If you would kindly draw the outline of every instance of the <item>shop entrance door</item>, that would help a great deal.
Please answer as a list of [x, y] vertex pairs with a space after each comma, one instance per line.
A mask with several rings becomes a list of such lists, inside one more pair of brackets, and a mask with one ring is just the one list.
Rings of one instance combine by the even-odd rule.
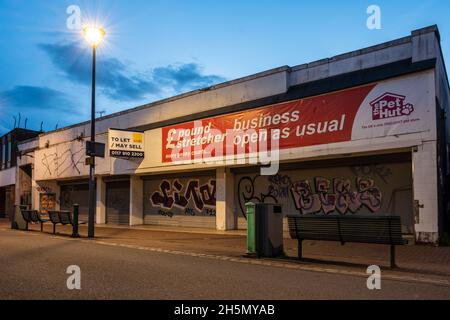
[[15, 205], [15, 186], [9, 186], [5, 188], [5, 212], [6, 216], [4, 217], [8, 217], [11, 222], [11, 220], [14, 214]]

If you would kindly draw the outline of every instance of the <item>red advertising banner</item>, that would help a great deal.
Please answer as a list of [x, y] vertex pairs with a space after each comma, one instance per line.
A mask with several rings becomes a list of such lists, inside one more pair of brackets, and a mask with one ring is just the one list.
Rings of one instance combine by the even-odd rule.
[[[162, 161], [167, 163], [176, 161], [193, 159], [212, 145], [225, 145], [227, 138], [230, 134], [242, 135], [246, 132], [251, 132], [259, 137], [254, 137], [254, 141], [258, 140], [263, 129], [270, 132], [279, 128], [279, 149], [285, 149], [347, 141], [351, 140], [354, 120], [360, 106], [368, 94], [375, 86], [374, 84], [348, 90], [302, 99], [287, 102], [206, 119], [181, 124], [162, 128], [163, 143], [162, 148]], [[235, 144], [249, 144], [252, 138], [242, 139], [235, 139]], [[246, 145], [244, 149], [234, 148], [235, 155], [249, 151]], [[214, 157], [218, 149], [199, 156], [203, 157]], [[269, 141], [271, 136], [269, 132], [268, 139]]]
[[[375, 139], [396, 136], [396, 142], [407, 134], [423, 132], [422, 137], [432, 138], [435, 133], [433, 126], [435, 108], [433, 92], [434, 78], [432, 72], [422, 72], [363, 86], [326, 94], [262, 107], [162, 128], [162, 163], [187, 163], [205, 160], [219, 161], [246, 158], [253, 159], [257, 156], [262, 160], [268, 152], [312, 146], [369, 139], [368, 145]], [[382, 143], [388, 140], [380, 140], [376, 143]]]

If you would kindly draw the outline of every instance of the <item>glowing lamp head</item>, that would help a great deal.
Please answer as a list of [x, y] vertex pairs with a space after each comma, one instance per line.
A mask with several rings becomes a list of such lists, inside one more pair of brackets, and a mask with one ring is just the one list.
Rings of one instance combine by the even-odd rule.
[[88, 26], [83, 28], [83, 30], [84, 36], [87, 42], [93, 47], [97, 47], [101, 42], [105, 36], [106, 34], [105, 30], [103, 28], [97, 27]]

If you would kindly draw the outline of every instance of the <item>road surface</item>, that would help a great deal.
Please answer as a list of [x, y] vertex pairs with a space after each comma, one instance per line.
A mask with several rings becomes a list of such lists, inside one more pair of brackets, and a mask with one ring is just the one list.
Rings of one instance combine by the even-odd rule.
[[[66, 239], [33, 232], [28, 233], [9, 230], [0, 230], [0, 299], [206, 299], [392, 299], [450, 299], [450, 286], [416, 282], [412, 281], [382, 280], [380, 290], [367, 290], [366, 277], [296, 270], [286, 268], [218, 260], [173, 253], [163, 253], [124, 247], [99, 244], [94, 242]], [[81, 272], [81, 290], [69, 290], [66, 283], [69, 276], [66, 271], [70, 265], [79, 265]]]

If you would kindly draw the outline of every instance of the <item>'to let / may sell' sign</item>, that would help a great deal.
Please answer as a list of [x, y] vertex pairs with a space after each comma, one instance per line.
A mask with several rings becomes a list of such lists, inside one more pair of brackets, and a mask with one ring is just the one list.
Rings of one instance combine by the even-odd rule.
[[121, 130], [119, 129], [109, 129], [108, 136], [110, 156], [112, 157], [125, 158], [144, 158], [144, 134], [141, 132]]

